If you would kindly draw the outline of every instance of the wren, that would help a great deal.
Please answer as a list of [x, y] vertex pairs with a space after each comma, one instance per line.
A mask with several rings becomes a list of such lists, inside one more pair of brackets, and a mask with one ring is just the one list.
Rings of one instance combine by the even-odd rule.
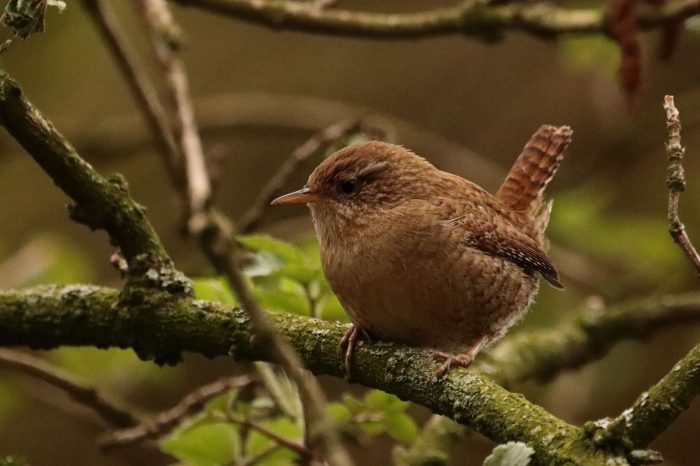
[[433, 358], [445, 361], [436, 372], [437, 377], [444, 375], [452, 365], [468, 367], [481, 349], [499, 338], [526, 313], [538, 290], [540, 276], [557, 288], [561, 288], [557, 271], [546, 253], [548, 245], [545, 235], [552, 204], [544, 200], [543, 191], [557, 170], [572, 136], [571, 128], [543, 125], [529, 140], [495, 195], [459, 176], [439, 170], [423, 158], [400, 146], [374, 141], [351, 145], [326, 158], [311, 174], [304, 188], [275, 199], [272, 204], [307, 203], [311, 210], [325, 275], [353, 324], [341, 343], [348, 373], [355, 344], [359, 335], [433, 349]]

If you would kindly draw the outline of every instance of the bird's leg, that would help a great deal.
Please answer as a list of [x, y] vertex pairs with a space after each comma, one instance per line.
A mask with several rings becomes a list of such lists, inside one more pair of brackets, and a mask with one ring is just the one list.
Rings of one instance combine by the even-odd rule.
[[339, 347], [341, 354], [344, 354], [344, 363], [347, 376], [350, 376], [351, 362], [356, 343], [362, 333], [365, 338], [369, 339], [368, 333], [363, 329], [354, 324], [351, 324], [351, 328], [347, 331], [340, 342]]
[[443, 360], [445, 361], [434, 374], [435, 379], [438, 379], [444, 376], [453, 365], [466, 368], [469, 367], [479, 352], [487, 342], [487, 336], [482, 336], [466, 353], [460, 354], [452, 354], [439, 351], [432, 352], [431, 357], [435, 360]]

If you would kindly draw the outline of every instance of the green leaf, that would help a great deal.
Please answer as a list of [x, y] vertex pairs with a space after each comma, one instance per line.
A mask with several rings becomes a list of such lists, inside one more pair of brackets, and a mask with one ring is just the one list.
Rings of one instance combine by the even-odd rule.
[[352, 415], [350, 411], [347, 406], [338, 402], [329, 403], [326, 407], [326, 411], [329, 418], [334, 422], [341, 425], [348, 423], [351, 419]]
[[259, 251], [271, 253], [277, 256], [286, 262], [296, 262], [301, 260], [302, 256], [297, 248], [291, 244], [272, 237], [268, 235], [249, 235], [247, 236], [241, 236], [237, 237], [238, 242], [247, 248], [255, 251]]
[[146, 380], [165, 384], [172, 383], [172, 375], [179, 373], [174, 367], [161, 367], [151, 364], [145, 364], [130, 350], [124, 350], [113, 348], [107, 350], [87, 347], [62, 347], [50, 352], [48, 356], [50, 360], [85, 380], [107, 388], [111, 391], [128, 390]]
[[192, 466], [221, 466], [231, 464], [235, 459], [237, 439], [236, 427], [232, 424], [221, 422], [215, 422], [196, 426], [192, 428], [179, 429], [158, 444], [161, 450]]
[[215, 397], [208, 401], [204, 409], [205, 414], [209, 416], [218, 413], [227, 413], [231, 405], [235, 400], [238, 394], [238, 390], [232, 389], [224, 393]]
[[244, 272], [247, 277], [265, 277], [271, 275], [280, 269], [284, 263], [277, 255], [264, 251], [258, 251], [253, 257], [253, 261], [244, 267]]
[[386, 414], [384, 421], [387, 433], [394, 439], [405, 444], [409, 444], [415, 440], [418, 430], [417, 426], [413, 418], [404, 412], [392, 412]]
[[198, 299], [219, 302], [224, 304], [233, 305], [238, 304], [235, 296], [231, 291], [226, 280], [222, 277], [216, 278], [197, 278], [193, 280], [195, 297]]
[[376, 420], [372, 420], [368, 421], [363, 421], [359, 423], [360, 429], [366, 434], [372, 436], [380, 434], [386, 431], [386, 427], [384, 423], [380, 421]]
[[255, 294], [261, 306], [266, 309], [274, 311], [288, 312], [300, 315], [309, 315], [309, 304], [303, 288], [299, 283], [286, 279], [279, 280], [279, 287], [271, 287], [259, 286], [255, 288]]
[[351, 322], [347, 314], [335, 295], [329, 293], [322, 297], [317, 304], [318, 313], [319, 317], [325, 320], [345, 322]]
[[368, 407], [376, 409], [387, 410], [393, 410], [393, 411], [405, 409], [409, 403], [401, 401], [396, 395], [389, 394], [380, 390], [373, 389], [368, 391], [365, 395], [365, 401]]
[[344, 403], [353, 414], [354, 414], [364, 410], [365, 406], [362, 401], [357, 398], [349, 393], [344, 393], [341, 398], [343, 405]]
[[486, 459], [483, 464], [485, 466], [527, 466], [530, 462], [530, 457], [535, 451], [524, 443], [520, 442], [509, 442], [505, 444], [498, 445]]
[[281, 276], [290, 278], [302, 284], [309, 284], [316, 280], [323, 279], [322, 271], [314, 266], [303, 261], [299, 261], [295, 262], [287, 262], [276, 272]]
[[[281, 437], [289, 440], [301, 442], [303, 438], [301, 430], [295, 422], [285, 417], [276, 417], [262, 422], [258, 421], [259, 424]], [[246, 451], [249, 455], [253, 456], [265, 449], [270, 445], [271, 441], [267, 436], [261, 434], [255, 430], [251, 428], [246, 444]]]
[[262, 379], [265, 386], [273, 398], [280, 404], [280, 408], [285, 414], [293, 419], [301, 426], [303, 418], [303, 413], [302, 406], [297, 387], [291, 379], [284, 373], [280, 371], [276, 371], [270, 364], [262, 362], [255, 362], [255, 367]]
[[[307, 284], [322, 277], [321, 269], [317, 249], [315, 254], [306, 253], [292, 244], [264, 235], [241, 236], [238, 240], [246, 247], [259, 253], [253, 265], [246, 272], [252, 276], [261, 276], [267, 274], [271, 274], [292, 279], [303, 284]], [[270, 254], [279, 258], [281, 263], [276, 262], [270, 258]]]

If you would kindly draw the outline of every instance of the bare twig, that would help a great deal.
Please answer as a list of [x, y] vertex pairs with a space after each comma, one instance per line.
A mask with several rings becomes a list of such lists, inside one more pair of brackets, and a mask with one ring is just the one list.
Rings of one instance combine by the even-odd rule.
[[253, 466], [264, 460], [266, 458], [271, 454], [282, 448], [280, 445], [274, 444], [269, 447], [261, 451], [257, 454], [249, 458], [240, 464], [240, 466]]
[[0, 45], [0, 54], [4, 53], [10, 46], [13, 43], [14, 37], [4, 40]]
[[161, 437], [167, 434], [179, 425], [188, 417], [201, 410], [208, 401], [217, 396], [232, 389], [244, 387], [254, 382], [248, 375], [223, 378], [198, 388], [184, 397], [179, 403], [172, 408], [157, 415], [151, 419], [136, 426], [115, 431], [101, 442], [102, 447], [106, 449], [127, 446], [148, 439]]
[[182, 185], [181, 180], [182, 172], [180, 168], [182, 156], [171, 131], [168, 118], [160, 102], [156, 89], [141, 65], [126, 36], [119, 26], [117, 21], [107, 6], [100, 0], [83, 0], [83, 4], [86, 10], [90, 15], [102, 36], [125, 79], [137, 102], [144, 109], [142, 113], [146, 120], [163, 156], [165, 165], [176, 188]]
[[131, 427], [139, 422], [138, 418], [115, 402], [108, 399], [93, 387], [77, 380], [70, 374], [40, 358], [22, 352], [4, 349], [0, 349], [0, 367], [11, 369], [36, 378], [62, 390], [76, 402], [94, 411], [108, 425], [115, 428]]
[[275, 432], [250, 419], [235, 415], [231, 413], [221, 416], [221, 420], [232, 422], [256, 431], [273, 441], [280, 446], [291, 450], [299, 454], [304, 458], [312, 458], [313, 456], [311, 451], [303, 445], [297, 442], [288, 439], [281, 436]]
[[[568, 8], [545, 2], [535, 2], [487, 3], [467, 0], [450, 7], [414, 13], [380, 13], [335, 9], [318, 9], [314, 4], [284, 0], [172, 0], [177, 3], [198, 8], [276, 29], [287, 29], [322, 34], [379, 39], [403, 39], [463, 34], [492, 39], [495, 34], [508, 30], [519, 30], [544, 38], [567, 33], [590, 34], [609, 33], [609, 25], [603, 9], [587, 8]], [[700, 12], [700, 0], [677, 0], [660, 6], [642, 5], [635, 17], [641, 29], [649, 29], [668, 24], [696, 15]]]
[[305, 160], [317, 153], [321, 148], [336, 140], [344, 135], [360, 130], [364, 121], [360, 119], [350, 119], [336, 123], [321, 130], [314, 134], [304, 143], [295, 149], [285, 161], [281, 164], [276, 172], [263, 187], [256, 198], [237, 222], [239, 231], [243, 233], [249, 232], [256, 227], [270, 203], [280, 192], [289, 178]]
[[210, 201], [211, 191], [210, 181], [194, 116], [184, 64], [177, 54], [176, 26], [165, 0], [139, 0], [144, 12], [145, 20], [150, 32], [156, 55], [166, 76], [170, 96], [177, 115], [176, 126], [185, 162], [183, 166], [188, 217], [187, 225], [189, 233], [198, 239], [202, 249], [220, 274], [226, 278], [249, 315], [257, 336], [263, 340], [270, 348], [274, 361], [282, 365], [298, 386], [302, 397], [308, 404], [313, 417], [307, 420], [307, 428], [318, 434], [312, 437], [319, 440], [326, 456], [333, 465], [342, 466], [351, 464], [349, 455], [338, 440], [335, 432], [331, 429], [315, 428], [325, 424], [325, 396], [316, 380], [304, 377], [303, 362], [291, 346], [271, 326], [259, 306], [235, 256], [236, 244], [233, 237], [234, 228], [230, 221], [213, 209]]
[[694, 266], [700, 278], [700, 256], [690, 240], [680, 219], [678, 211], [681, 193], [685, 190], [686, 184], [682, 162], [685, 149], [682, 145], [680, 136], [681, 124], [678, 111], [675, 106], [673, 96], [667, 95], [664, 99], [664, 108], [666, 112], [667, 127], [668, 131], [666, 145], [666, 151], [669, 161], [666, 184], [669, 192], [668, 211], [669, 231], [673, 239], [678, 245]]
[[183, 159], [181, 176], [184, 180], [188, 210], [188, 231], [195, 234], [204, 220], [199, 217], [204, 214], [210, 201], [211, 191], [202, 145], [194, 114], [187, 75], [184, 65], [178, 53], [179, 47], [179, 28], [175, 23], [169, 8], [165, 0], [139, 0], [145, 21], [148, 27], [156, 57], [164, 74], [172, 107], [176, 116], [174, 131], [182, 150]]

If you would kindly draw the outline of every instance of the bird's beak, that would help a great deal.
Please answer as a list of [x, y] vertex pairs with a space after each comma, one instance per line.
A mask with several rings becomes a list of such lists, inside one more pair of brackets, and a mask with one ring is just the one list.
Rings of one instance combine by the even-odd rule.
[[314, 192], [309, 188], [306, 187], [301, 189], [281, 196], [275, 199], [271, 202], [271, 206], [272, 205], [296, 204], [301, 203], [312, 203], [318, 201], [320, 198], [318, 194]]

